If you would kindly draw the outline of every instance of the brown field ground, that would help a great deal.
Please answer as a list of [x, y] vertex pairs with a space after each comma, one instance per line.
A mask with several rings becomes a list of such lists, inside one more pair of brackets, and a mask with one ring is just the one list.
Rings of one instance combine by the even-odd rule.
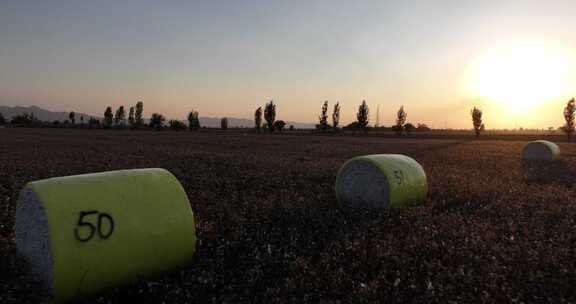
[[[412, 138], [293, 135], [267, 135], [245, 134], [241, 131], [175, 132], [33, 129], [0, 129], [0, 303], [34, 302], [34, 289], [23, 277], [23, 267], [15, 255], [13, 236], [14, 213], [18, 193], [26, 182], [50, 177], [129, 168], [160, 167], [170, 170], [182, 183], [190, 199], [197, 223], [199, 242], [194, 262], [182, 271], [119, 289], [92, 301], [98, 303], [133, 301], [137, 303], [228, 303], [251, 302], [272, 303], [461, 302], [576, 302], [576, 144], [560, 143], [564, 159], [551, 165], [523, 164], [520, 159], [521, 148], [530, 137], [497, 137], [475, 140], [467, 136], [416, 136]], [[337, 206], [334, 191], [335, 176], [340, 165], [350, 157], [376, 153], [402, 153], [415, 158], [428, 173], [429, 197], [423, 205], [406, 209], [380, 212], [345, 210]]]

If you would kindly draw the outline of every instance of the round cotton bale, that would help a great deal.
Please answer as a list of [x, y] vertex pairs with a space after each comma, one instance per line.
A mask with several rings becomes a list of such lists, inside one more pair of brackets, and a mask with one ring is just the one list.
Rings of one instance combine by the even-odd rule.
[[113, 288], [143, 278], [178, 269], [188, 264], [195, 253], [196, 239], [194, 217], [186, 194], [178, 180], [169, 172], [163, 169], [138, 169], [54, 178], [28, 183], [22, 191], [17, 205], [15, 228], [17, 252], [28, 260], [32, 277], [40, 283], [43, 293], [48, 294], [52, 302], [67, 302], [87, 298], [107, 289]]
[[396, 154], [380, 154], [355, 157], [345, 163], [338, 172], [335, 187], [338, 200], [341, 204], [348, 207], [372, 209], [399, 208], [424, 201], [428, 190], [426, 174], [420, 164], [408, 156]]
[[524, 160], [531, 161], [548, 161], [557, 160], [560, 156], [560, 151], [559, 147], [555, 144], [549, 141], [541, 140], [537, 140], [529, 143], [524, 146], [522, 154]]

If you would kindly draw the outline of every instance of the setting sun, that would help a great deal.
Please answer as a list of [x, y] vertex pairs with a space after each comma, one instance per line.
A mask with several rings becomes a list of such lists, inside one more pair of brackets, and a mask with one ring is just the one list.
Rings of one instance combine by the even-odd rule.
[[487, 52], [476, 61], [472, 68], [471, 83], [473, 93], [477, 95], [502, 106], [507, 110], [513, 112], [523, 112], [531, 109], [535, 106], [544, 102], [564, 97], [568, 94], [572, 79], [571, 71], [575, 63], [571, 54], [560, 47], [542, 43], [516, 43], [508, 45], [497, 47]]

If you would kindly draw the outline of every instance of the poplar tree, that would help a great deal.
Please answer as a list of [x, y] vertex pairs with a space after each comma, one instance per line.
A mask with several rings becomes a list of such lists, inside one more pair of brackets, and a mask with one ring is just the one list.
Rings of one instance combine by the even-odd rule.
[[139, 101], [139, 103], [138, 101], [135, 108], [134, 121], [135, 127], [137, 128], [141, 127], [144, 123], [143, 118], [143, 102]]
[[254, 117], [256, 131], [259, 133], [261, 132], [262, 113], [262, 107], [258, 107], [255, 112]]
[[225, 117], [221, 119], [221, 129], [223, 130], [227, 130], [228, 128], [228, 119]]
[[575, 130], [575, 119], [576, 103], [574, 98], [573, 98], [568, 101], [568, 102], [563, 112], [565, 120], [565, 124], [562, 129], [567, 134], [568, 140], [569, 142], [571, 139], [572, 134]]
[[396, 134], [400, 136], [404, 128], [404, 125], [406, 121], [407, 115], [407, 114], [404, 110], [403, 106], [401, 106], [397, 113], [396, 124], [394, 127], [394, 132], [395, 130]]
[[264, 117], [267, 123], [267, 126], [270, 132], [274, 132], [275, 127], [274, 124], [276, 116], [276, 104], [275, 106], [272, 100], [270, 102], [266, 104], [264, 112]]
[[120, 106], [117, 110], [115, 115], [114, 118], [114, 122], [117, 127], [121, 127], [121, 128], [125, 126], [125, 122], [126, 118], [125, 116], [126, 114], [124, 108], [124, 106]]
[[482, 122], [482, 116], [483, 114], [481, 110], [475, 107], [471, 110], [472, 121], [476, 138], [479, 138], [480, 134], [484, 129], [484, 125]]
[[113, 122], [113, 117], [112, 108], [109, 106], [108, 106], [105, 111], [104, 116], [104, 124], [106, 128], [110, 128], [112, 126]]
[[318, 128], [323, 131], [325, 131], [328, 127], [328, 101], [325, 101], [321, 109], [321, 113], [319, 116], [319, 123]]
[[135, 116], [134, 118], [135, 110], [133, 106], [131, 108], [130, 106], [128, 120], [130, 127], [134, 127], [135, 121]]
[[357, 115], [357, 127], [362, 130], [365, 134], [368, 132], [367, 128], [369, 121], [369, 110], [368, 105], [367, 105], [365, 100], [364, 99], [358, 109]]
[[74, 126], [75, 122], [75, 112], [73, 111], [69, 113], [69, 119], [70, 121]]
[[187, 119], [189, 124], [189, 129], [192, 130], [196, 130], [200, 129], [199, 114], [197, 111], [191, 110], [188, 115]]
[[337, 102], [334, 107], [332, 116], [333, 128], [336, 130], [339, 124], [340, 114], [340, 109], [339, 102]]

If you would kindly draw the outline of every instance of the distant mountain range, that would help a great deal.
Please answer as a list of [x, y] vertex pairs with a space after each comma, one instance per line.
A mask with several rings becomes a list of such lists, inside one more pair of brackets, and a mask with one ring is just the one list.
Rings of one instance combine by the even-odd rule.
[[[12, 117], [24, 113], [30, 113], [40, 120], [51, 122], [56, 120], [61, 121], [69, 120], [69, 112], [55, 112], [43, 109], [36, 106], [31, 106], [27, 107], [17, 106], [12, 107], [8, 106], [0, 106], [0, 111], [8, 121]], [[253, 120], [248, 119], [228, 117], [228, 125], [231, 127], [246, 127], [250, 128], [254, 126]], [[199, 117], [202, 126], [219, 128], [221, 118], [211, 117]], [[296, 128], [303, 129], [308, 129], [316, 127], [313, 123], [305, 123], [289, 121], [286, 121], [286, 127], [292, 125]], [[80, 122], [80, 117], [83, 116], [86, 123], [91, 116], [100, 119], [103, 117], [82, 113], [76, 112], [76, 121]]]
[[[1, 112], [8, 121], [11, 117], [25, 113], [33, 114], [37, 118], [42, 121], [52, 122], [56, 120], [60, 121], [64, 121], [69, 119], [69, 112], [54, 112], [40, 108], [36, 106], [25, 107], [19, 106], [10, 107], [8, 106], [0, 106], [0, 114]], [[77, 121], [80, 121], [80, 116], [83, 116], [86, 123], [91, 115], [80, 113], [76, 113], [75, 117]]]
[[[250, 128], [254, 127], [254, 121], [249, 119], [228, 117], [228, 125], [231, 127], [245, 127]], [[199, 117], [200, 122], [201, 126], [219, 128], [220, 124], [221, 118], [213, 117]], [[286, 126], [287, 128], [291, 125], [298, 129], [308, 129], [315, 128], [315, 125], [311, 123], [304, 123], [300, 122], [286, 121]]]

